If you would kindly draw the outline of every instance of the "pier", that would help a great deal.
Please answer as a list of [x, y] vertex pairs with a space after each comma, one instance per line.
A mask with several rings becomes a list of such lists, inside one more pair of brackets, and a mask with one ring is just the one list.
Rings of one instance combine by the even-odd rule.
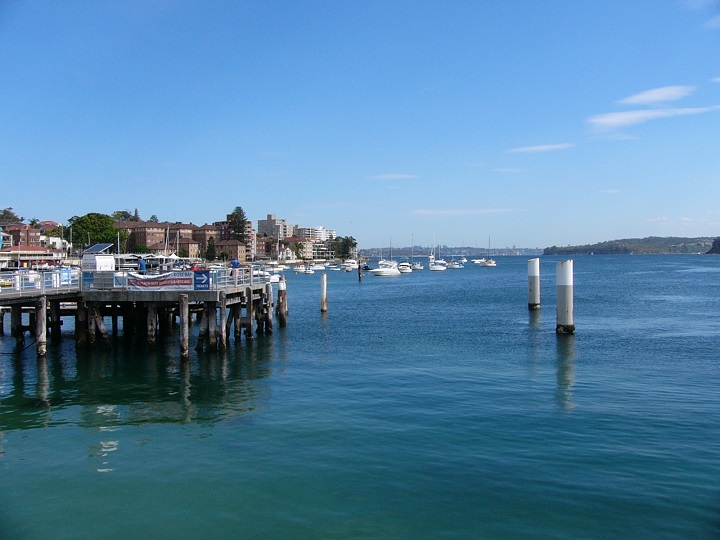
[[[123, 335], [128, 340], [137, 334], [153, 347], [160, 332], [168, 333], [179, 318], [181, 358], [189, 357], [191, 316], [195, 316], [200, 324], [195, 350], [225, 350], [231, 335], [238, 344], [243, 334], [248, 342], [256, 335], [272, 334], [273, 330], [273, 313], [274, 301], [272, 284], [265, 275], [255, 275], [251, 267], [237, 269], [223, 268], [194, 271], [175, 271], [153, 275], [143, 275], [132, 272], [98, 271], [83, 271], [65, 268], [42, 271], [24, 270], [0, 273], [0, 335], [5, 335], [5, 315], [10, 314], [10, 334], [20, 345], [24, 344], [26, 332], [35, 337], [38, 358], [46, 356], [48, 331], [52, 341], [60, 340], [63, 317], [74, 316], [76, 348], [80, 349], [95, 348], [101, 340], [106, 348], [111, 346], [110, 335], [118, 336], [121, 319]], [[105, 323], [108, 317], [112, 323], [109, 331]], [[284, 327], [286, 314], [283, 310], [282, 322]], [[283, 287], [283, 302], [287, 292]]]

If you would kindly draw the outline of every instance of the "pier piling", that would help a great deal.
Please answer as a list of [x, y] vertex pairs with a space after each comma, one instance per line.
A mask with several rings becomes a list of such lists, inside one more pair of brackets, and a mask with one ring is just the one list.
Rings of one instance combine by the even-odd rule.
[[540, 258], [535, 258], [528, 261], [528, 309], [532, 311], [540, 308]]
[[179, 297], [179, 308], [180, 330], [180, 348], [181, 358], [185, 359], [189, 358], [189, 300], [187, 294], [181, 294]]
[[285, 328], [287, 324], [287, 317], [288, 313], [287, 302], [287, 284], [284, 276], [281, 276], [280, 281], [278, 284], [278, 297], [276, 307], [276, 315], [277, 313], [280, 328]]
[[573, 260], [559, 261], [556, 265], [557, 310], [556, 334], [572, 334], [575, 330], [574, 320], [573, 283]]
[[35, 306], [36, 312], [36, 340], [37, 354], [38, 358], [42, 358], [46, 356], [47, 350], [47, 334], [46, 330], [47, 316], [47, 299], [45, 296], [41, 296], [37, 301]]
[[15, 338], [18, 344], [24, 343], [24, 332], [22, 326], [22, 306], [18, 305], [12, 305], [11, 308], [11, 336]]
[[227, 347], [227, 300], [225, 292], [220, 291], [219, 322], [217, 334], [218, 334], [218, 350], [225, 351]]

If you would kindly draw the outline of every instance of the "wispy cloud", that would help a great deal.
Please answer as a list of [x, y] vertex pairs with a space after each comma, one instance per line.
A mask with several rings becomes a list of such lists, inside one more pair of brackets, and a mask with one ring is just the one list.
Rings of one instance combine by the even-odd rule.
[[518, 212], [518, 209], [510, 208], [489, 208], [487, 209], [416, 209], [413, 213], [417, 215], [426, 216], [447, 216], [470, 215], [476, 215], [500, 213], [509, 213]]
[[699, 107], [697, 108], [677, 108], [641, 110], [611, 113], [601, 114], [590, 117], [587, 121], [589, 124], [598, 129], [607, 130], [640, 124], [656, 119], [699, 114], [711, 111], [715, 107]]
[[601, 190], [600, 192], [601, 194], [612, 195], [616, 194], [620, 192], [620, 190], [616, 188], [609, 188], [611, 189]]
[[717, 15], [705, 22], [704, 27], [708, 29], [716, 29], [720, 28], [720, 15]]
[[371, 176], [370, 179], [383, 181], [390, 180], [402, 180], [415, 179], [419, 177], [413, 174], [393, 173], [388, 174], [380, 174]]
[[691, 94], [695, 90], [695, 86], [666, 86], [645, 91], [629, 96], [618, 101], [618, 103], [627, 104], [652, 104], [661, 102], [674, 101], [685, 97]]
[[715, 5], [718, 3], [718, 0], [684, 0], [683, 4], [689, 8], [689, 9], [698, 11], [713, 7]]
[[568, 143], [562, 143], [560, 144], [552, 144], [532, 146], [522, 147], [515, 148], [506, 150], [506, 153], [527, 153], [546, 152], [551, 151], [562, 150], [570, 148], [574, 146], [574, 144]]
[[712, 82], [720, 83], [720, 77], [713, 77], [715, 78], [711, 79]]
[[523, 169], [515, 168], [496, 168], [495, 171], [498, 172], [508, 174], [517, 174], [523, 172]]

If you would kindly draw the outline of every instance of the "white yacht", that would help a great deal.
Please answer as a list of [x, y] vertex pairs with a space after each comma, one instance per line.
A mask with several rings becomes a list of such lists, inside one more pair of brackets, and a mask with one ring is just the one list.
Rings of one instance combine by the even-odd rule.
[[397, 264], [397, 266], [400, 273], [410, 273], [413, 271], [413, 267], [411, 263], [407, 261], [403, 261]]
[[376, 276], [383, 277], [393, 277], [401, 275], [398, 265], [395, 261], [385, 260], [380, 260], [377, 268], [370, 269], [369, 272]]

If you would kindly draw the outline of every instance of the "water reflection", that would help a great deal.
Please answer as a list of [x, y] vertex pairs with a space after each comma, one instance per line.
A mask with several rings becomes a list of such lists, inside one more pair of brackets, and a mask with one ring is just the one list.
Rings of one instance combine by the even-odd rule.
[[50, 351], [47, 359], [34, 360], [34, 350], [2, 363], [0, 379], [0, 430], [28, 429], [74, 422], [83, 427], [106, 431], [124, 425], [139, 425], [151, 423], [213, 423], [245, 414], [257, 408], [259, 402], [267, 399], [267, 385], [259, 385], [254, 382], [268, 377], [274, 370], [275, 350], [272, 336], [257, 336], [252, 343], [230, 348], [224, 353], [197, 353], [188, 361], [179, 361], [177, 343], [151, 350], [131, 344], [125, 347], [121, 344], [110, 350], [68, 352], [74, 342]]
[[574, 405], [572, 401], [572, 390], [574, 383], [575, 336], [570, 334], [557, 336], [556, 354], [557, 356], [557, 383], [555, 396], [557, 404], [563, 409], [568, 410], [572, 409]]

